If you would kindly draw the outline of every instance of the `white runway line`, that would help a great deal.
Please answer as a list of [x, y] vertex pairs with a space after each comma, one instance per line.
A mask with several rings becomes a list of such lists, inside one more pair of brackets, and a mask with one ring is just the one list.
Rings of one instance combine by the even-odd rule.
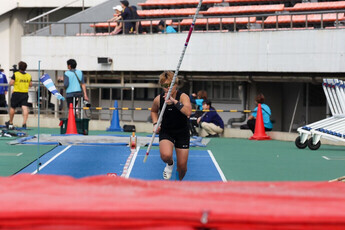
[[328, 156], [323, 156], [321, 157], [327, 160], [345, 160], [345, 156], [332, 156], [326, 157]]
[[223, 173], [219, 165], [214, 157], [213, 152], [212, 154], [211, 150], [208, 150], [208, 152], [218, 172], [221, 177], [223, 182], [226, 182], [227, 181], [226, 178]]
[[24, 153], [0, 153], [0, 156], [17, 156], [17, 157], [22, 155]]
[[[58, 153], [50, 159], [44, 164], [40, 167], [39, 168], [40, 171], [41, 170], [55, 159], [60, 155], [69, 149], [72, 145], [67, 146], [65, 149], [64, 149]], [[32, 173], [30, 174], [33, 175], [37, 173], [38, 171], [38, 170], [36, 170]]]
[[136, 150], [132, 155], [132, 152], [127, 160], [122, 174], [121, 177], [129, 178], [130, 174], [132, 170], [136, 159], [139, 151], [140, 150], [140, 146], [139, 145], [136, 149]]

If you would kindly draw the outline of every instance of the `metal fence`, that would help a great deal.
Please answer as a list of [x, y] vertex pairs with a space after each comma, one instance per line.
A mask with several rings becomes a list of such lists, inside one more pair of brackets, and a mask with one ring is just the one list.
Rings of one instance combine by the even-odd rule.
[[[237, 32], [242, 29], [246, 29], [255, 31], [259, 30], [284, 28], [291, 29], [296, 28], [307, 29], [311, 26], [316, 29], [324, 29], [327, 27], [344, 28], [345, 24], [344, 17], [345, 10], [333, 10], [329, 11], [287, 12], [281, 12], [262, 14], [255, 14], [223, 16], [198, 16], [197, 19], [202, 19], [207, 21], [202, 25], [196, 23], [195, 30], [206, 31], [216, 30], [220, 32]], [[86, 33], [90, 35], [96, 35], [100, 33], [111, 33], [113, 30], [112, 22], [106, 21], [74, 22], [37, 22], [29, 21], [25, 23], [24, 35], [61, 36], [71, 36], [82, 35]], [[171, 20], [178, 33], [181, 33], [188, 30], [190, 25], [181, 24], [184, 19], [191, 19], [191, 17], [171, 17], [167, 18], [157, 18], [119, 21], [121, 22], [149, 22], [149, 25], [145, 29], [145, 34], [150, 34], [158, 32], [157, 27], [157, 21], [164, 20]], [[266, 18], [274, 16], [275, 18], [275, 22], [265, 23]], [[300, 17], [303, 16], [303, 22], [294, 23], [294, 17]], [[279, 20], [283, 16], [288, 17], [291, 19], [280, 24]], [[335, 14], [335, 18], [329, 19], [328, 14]], [[219, 19], [219, 23], [218, 23], [210, 22], [214, 19]], [[100, 23], [104, 24], [102, 28], [96, 26]], [[316, 20], [312, 20], [315, 16], [319, 18]], [[248, 23], [242, 23], [245, 18]], [[231, 23], [228, 23], [229, 19], [231, 19]], [[135, 33], [138, 34], [138, 29]], [[125, 30], [123, 27], [123, 34]]]
[[[102, 114], [110, 118], [114, 109], [108, 109], [113, 107], [115, 100], [111, 99], [113, 98], [112, 93], [113, 89], [120, 89], [120, 100], [118, 100], [118, 106], [122, 108], [125, 104], [130, 106], [132, 108], [126, 109], [120, 109], [120, 120], [131, 121], [136, 121], [134, 118], [135, 106], [134, 94], [134, 90], [138, 88], [160, 88], [159, 85], [151, 83], [143, 84], [136, 83], [122, 85], [116, 84], [94, 84], [86, 85], [89, 98], [89, 102], [93, 108], [88, 109], [84, 109], [85, 116], [89, 118], [102, 120]], [[39, 85], [37, 81], [33, 81], [33, 85], [29, 89], [28, 96], [29, 94], [28, 104], [29, 102], [30, 113], [37, 114], [38, 112], [38, 106], [40, 106], [40, 114], [45, 115], [54, 115], [54, 117], [67, 117], [68, 109], [66, 101], [57, 101], [57, 103], [52, 103], [52, 98], [54, 97], [43, 84], [40, 84], [40, 95], [38, 95], [38, 89]], [[0, 86], [8, 86], [8, 92], [7, 107], [0, 107], [0, 113], [9, 112], [12, 88], [7, 84], [0, 84]], [[102, 90], [109, 90], [110, 94], [110, 99], [108, 100], [102, 99]], [[125, 100], [124, 98], [124, 91], [131, 91], [131, 100]], [[56, 88], [59, 90], [64, 88], [62, 85], [56, 84]], [[98, 93], [91, 94], [91, 90], [96, 90]], [[83, 109], [84, 105], [78, 105], [79, 109]], [[101, 103], [108, 106], [104, 107], [100, 106]], [[65, 90], [61, 93], [65, 96]], [[93, 98], [92, 95], [96, 95], [98, 96]], [[18, 107], [18, 111], [22, 110]], [[145, 121], [149, 113], [144, 119]]]

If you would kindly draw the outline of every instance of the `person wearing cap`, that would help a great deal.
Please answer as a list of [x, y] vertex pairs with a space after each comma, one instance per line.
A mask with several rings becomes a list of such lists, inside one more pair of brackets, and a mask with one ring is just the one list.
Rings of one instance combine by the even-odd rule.
[[165, 21], [161, 20], [158, 25], [158, 28], [161, 33], [176, 33], [176, 31], [172, 26], [166, 25], [165, 26]]
[[[202, 116], [197, 119], [197, 122], [202, 129], [202, 133], [206, 132], [208, 135], [205, 137], [219, 137], [219, 133], [220, 134], [223, 132], [224, 128], [224, 123], [222, 119], [219, 115], [215, 110], [215, 108], [211, 106], [212, 104], [210, 100], [206, 99], [207, 100], [204, 100], [202, 104], [203, 110], [208, 110], [210, 111], [204, 113]], [[202, 136], [206, 136], [203, 133]]]
[[113, 35], [121, 33], [122, 29], [122, 22], [118, 22], [118, 21], [120, 18], [121, 12], [122, 14], [123, 9], [121, 5], [118, 5], [114, 7], [113, 8], [115, 12], [115, 16], [111, 19], [107, 21], [111, 22], [115, 22], [116, 24], [115, 29], [109, 34]]
[[114, 17], [108, 20], [108, 22], [113, 22], [118, 20], [123, 10], [122, 6], [120, 5], [115, 5], [117, 6], [113, 7], [113, 9], [115, 12]]

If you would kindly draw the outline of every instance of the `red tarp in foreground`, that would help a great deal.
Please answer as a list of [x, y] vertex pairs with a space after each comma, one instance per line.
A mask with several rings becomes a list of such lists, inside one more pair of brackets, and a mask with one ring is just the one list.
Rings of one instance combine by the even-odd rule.
[[19, 175], [11, 177], [0, 177], [0, 228], [31, 229], [162, 229], [190, 229], [197, 228], [236, 229], [345, 229], [345, 184], [341, 183], [313, 182], [215, 182], [210, 183], [194, 182], [143, 181], [113, 177], [92, 177], [81, 179], [76, 179], [64, 176], [33, 175]]

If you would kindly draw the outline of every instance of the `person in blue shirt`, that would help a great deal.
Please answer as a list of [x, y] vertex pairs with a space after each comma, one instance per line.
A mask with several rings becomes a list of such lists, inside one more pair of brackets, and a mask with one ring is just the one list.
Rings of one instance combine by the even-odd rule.
[[[7, 107], [6, 99], [6, 95], [8, 91], [8, 86], [1, 85], [0, 88], [0, 107]], [[5, 74], [3, 69], [0, 69], [0, 84], [8, 84], [7, 78]], [[7, 113], [7, 111], [1, 110], [0, 109], [0, 113]]]
[[[265, 130], [266, 131], [271, 131], [273, 127], [273, 125], [270, 118], [271, 114], [271, 110], [269, 106], [265, 104], [264, 105], [265, 98], [263, 94], [261, 93], [257, 95], [255, 100], [256, 104], [261, 104], [262, 113]], [[253, 113], [248, 118], [247, 124], [249, 129], [254, 133], [255, 129], [256, 119], [258, 106], [253, 111]]]
[[223, 133], [224, 129], [224, 123], [222, 119], [219, 115], [215, 110], [216, 109], [210, 105], [212, 105], [211, 101], [207, 99], [203, 101], [203, 110], [209, 110], [209, 112], [205, 112], [202, 116], [198, 118], [197, 122], [202, 129], [202, 133], [203, 132], [205, 131], [208, 135], [205, 137], [219, 137], [219, 134]]
[[[164, 32], [169, 33], [176, 33], [176, 31], [172, 26], [166, 25], [164, 24], [166, 23], [162, 20], [161, 20], [158, 25], [159, 31], [162, 33], [166, 33]], [[165, 27], [166, 26], [166, 29], [164, 29]]]
[[69, 59], [67, 62], [67, 66], [68, 70], [64, 74], [64, 86], [66, 89], [66, 95], [67, 107], [71, 103], [75, 102], [74, 106], [76, 107], [78, 103], [79, 98], [83, 97], [84, 100], [87, 101], [89, 100], [87, 94], [85, 82], [83, 74], [84, 73], [80, 70], [76, 69], [77, 63], [74, 59]]

